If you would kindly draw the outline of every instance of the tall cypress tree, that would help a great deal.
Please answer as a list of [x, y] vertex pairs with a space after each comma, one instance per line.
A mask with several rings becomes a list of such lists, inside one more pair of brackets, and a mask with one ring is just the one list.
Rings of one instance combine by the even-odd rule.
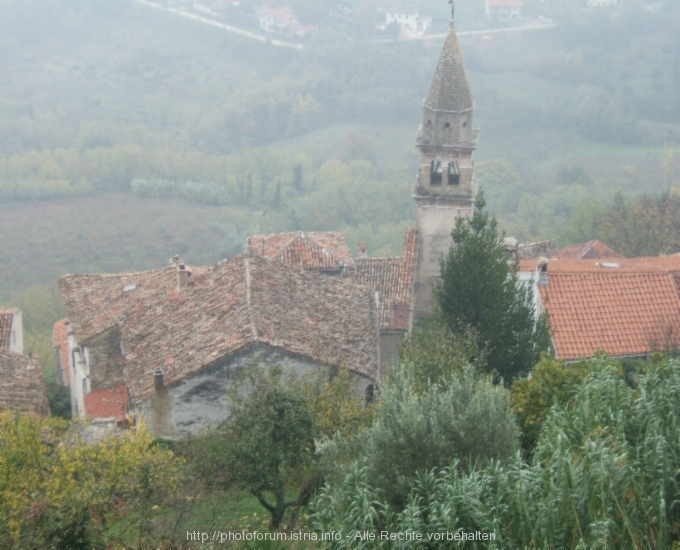
[[435, 288], [435, 295], [440, 312], [454, 334], [463, 334], [471, 329], [476, 337], [478, 347], [483, 354], [487, 370], [494, 373], [508, 383], [514, 378], [528, 373], [540, 357], [541, 352], [547, 350], [550, 337], [546, 318], [542, 318], [536, 324], [532, 288], [518, 282], [516, 267], [508, 264], [504, 242], [504, 234], [498, 230], [496, 218], [490, 217], [485, 209], [486, 203], [481, 190], [476, 200], [474, 213], [471, 218], [458, 218], [452, 234], [453, 243], [447, 256], [441, 259], [441, 276]]

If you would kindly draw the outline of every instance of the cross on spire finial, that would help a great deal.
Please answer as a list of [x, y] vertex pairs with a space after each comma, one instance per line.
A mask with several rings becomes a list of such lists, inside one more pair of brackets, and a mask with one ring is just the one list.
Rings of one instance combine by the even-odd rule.
[[454, 0], [449, 0], [449, 4], [451, 4], [451, 19], [453, 22], [454, 18], [454, 8], [455, 8], [454, 4]]

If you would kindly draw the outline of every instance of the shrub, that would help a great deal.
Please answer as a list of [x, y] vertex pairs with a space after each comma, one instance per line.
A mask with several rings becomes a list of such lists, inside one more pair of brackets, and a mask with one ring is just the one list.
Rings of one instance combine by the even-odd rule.
[[172, 454], [153, 445], [153, 438], [142, 426], [119, 437], [112, 437], [94, 444], [82, 444], [73, 434], [67, 431], [68, 423], [59, 419], [40, 419], [30, 416], [5, 413], [0, 416], [0, 545], [5, 548], [83, 548], [104, 547], [115, 544], [107, 530], [116, 520], [134, 518], [136, 546], [150, 544], [148, 524], [154, 515], [153, 507], [174, 491], [177, 480]]
[[[315, 503], [312, 524], [319, 530], [350, 533], [362, 530], [404, 532], [408, 529], [421, 533], [426, 540], [428, 533], [486, 533], [493, 536], [493, 540], [475, 542], [477, 548], [670, 548], [677, 540], [680, 517], [677, 473], [680, 467], [680, 362], [671, 360], [651, 365], [647, 373], [640, 377], [638, 388], [631, 388], [608, 360], [599, 357], [580, 385], [572, 402], [566, 406], [556, 403], [547, 418], [531, 462], [524, 461], [519, 454], [506, 465], [495, 462], [483, 468], [466, 471], [454, 462], [452, 466], [438, 471], [421, 471], [413, 482], [406, 506], [398, 513], [385, 502], [370, 476], [370, 469], [354, 465], [341, 483], [323, 488]], [[457, 548], [461, 542], [451, 541], [422, 544], [429, 548]], [[376, 541], [364, 543], [363, 548], [398, 547]], [[352, 539], [332, 544], [336, 548], [355, 547]]]
[[384, 391], [374, 424], [367, 438], [367, 464], [373, 482], [392, 506], [404, 506], [411, 481], [417, 472], [447, 466], [457, 457], [465, 465], [484, 464], [492, 459], [505, 459], [512, 455], [518, 447], [518, 431], [507, 390], [493, 385], [489, 378], [476, 379], [471, 368], [465, 369], [462, 375], [449, 377], [445, 384], [431, 385], [419, 396], [413, 389], [413, 378], [406, 368], [397, 369]]

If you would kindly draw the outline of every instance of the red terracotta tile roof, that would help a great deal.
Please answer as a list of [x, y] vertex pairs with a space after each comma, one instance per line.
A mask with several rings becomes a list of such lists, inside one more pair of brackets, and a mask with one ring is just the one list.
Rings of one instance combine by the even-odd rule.
[[354, 261], [344, 235], [338, 232], [295, 232], [266, 235], [253, 235], [247, 239], [247, 249], [253, 253], [271, 259], [275, 259], [294, 267], [309, 269], [339, 269], [345, 267], [354, 268]]
[[551, 257], [558, 259], [621, 259], [625, 257], [616, 252], [606, 245], [598, 240], [591, 241], [571, 246], [560, 249], [554, 252]]
[[406, 232], [401, 258], [356, 258], [356, 269], [353, 276], [355, 282], [367, 286], [373, 291], [378, 290], [380, 302], [380, 330], [408, 330], [410, 323], [412, 304], [415, 286], [415, 272], [418, 247], [418, 230], [409, 228]]
[[68, 332], [69, 330], [68, 319], [62, 319], [54, 324], [53, 331], [53, 345], [58, 352], [63, 371], [64, 381], [65, 385], [70, 387], [70, 376], [71, 374], [69, 366]]
[[11, 342], [11, 337], [12, 321], [15, 314], [19, 312], [19, 309], [14, 308], [12, 309], [0, 309], [0, 348], [5, 349], [9, 349]]
[[85, 411], [87, 416], [93, 418], [110, 418], [114, 417], [118, 419], [124, 418], [128, 410], [128, 392], [125, 384], [122, 384], [112, 389], [105, 389], [94, 391], [84, 396]]
[[[566, 259], [550, 260], [548, 264], [548, 273], [569, 272], [576, 273], [591, 272], [598, 273], [607, 271], [626, 272], [657, 272], [680, 271], [680, 255], [667, 256], [632, 258], [619, 258], [608, 260], [590, 260]], [[519, 271], [530, 272], [536, 270], [537, 259], [520, 261]]]
[[44, 417], [50, 415], [41, 367], [37, 357], [24, 356], [4, 349], [0, 349], [0, 410], [8, 409], [14, 411], [20, 411], [34, 413]]
[[664, 349], [670, 336], [677, 339], [680, 329], [680, 293], [676, 274], [660, 271], [652, 272], [612, 271], [559, 272], [549, 274], [549, 283], [538, 287], [543, 304], [549, 315], [554, 344], [558, 358], [569, 360], [592, 356], [600, 349], [613, 356], [630, 356], [647, 354], [655, 349]]
[[88, 339], [115, 325], [120, 326], [125, 368], [125, 378], [132, 404], [139, 404], [153, 392], [153, 369], [162, 367], [166, 384], [172, 385], [192, 373], [250, 344], [259, 342], [332, 365], [342, 365], [371, 378], [376, 378], [378, 337], [375, 324], [376, 312], [372, 292], [346, 279], [331, 278], [313, 271], [300, 271], [256, 255], [242, 254], [215, 266], [193, 270], [190, 286], [184, 291], [177, 291], [175, 267], [147, 272], [110, 275], [70, 275], [60, 278], [59, 284], [71, 326], [79, 343], [87, 346]]

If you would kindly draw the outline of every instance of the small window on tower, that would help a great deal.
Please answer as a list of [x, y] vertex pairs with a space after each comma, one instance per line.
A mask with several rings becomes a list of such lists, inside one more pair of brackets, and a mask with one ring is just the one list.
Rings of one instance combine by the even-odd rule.
[[435, 186], [442, 185], [442, 169], [440, 160], [434, 161], [434, 159], [431, 163], [430, 185]]
[[448, 165], [448, 185], [460, 185], [460, 171], [458, 163], [455, 161], [451, 161]]
[[432, 126], [432, 124], [431, 120], [427, 120], [426, 126], [429, 128], [433, 127]]
[[444, 129], [449, 129], [450, 127], [450, 123], [448, 122], [447, 121], [444, 125]]
[[467, 121], [463, 122], [462, 126], [464, 127], [462, 128], [466, 128], [467, 126]]

